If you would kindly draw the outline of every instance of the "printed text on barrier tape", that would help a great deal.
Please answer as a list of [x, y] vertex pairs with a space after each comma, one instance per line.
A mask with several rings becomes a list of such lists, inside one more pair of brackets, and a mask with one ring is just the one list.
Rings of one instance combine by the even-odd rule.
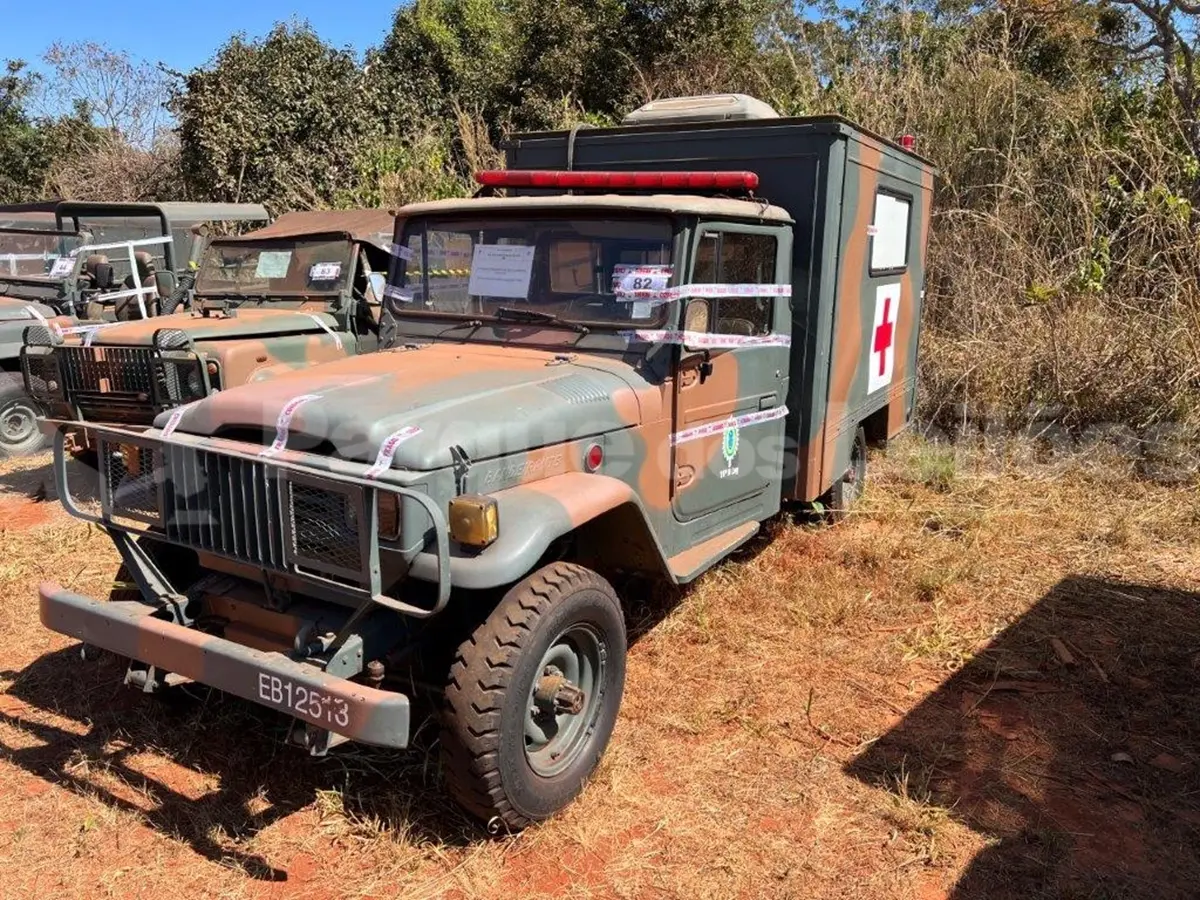
[[655, 305], [662, 305], [682, 299], [698, 298], [705, 299], [728, 298], [786, 298], [792, 296], [792, 286], [773, 284], [693, 284], [663, 289], [631, 290], [619, 289], [614, 291], [618, 302], [640, 302]]
[[277, 454], [286, 448], [290, 423], [296, 413], [304, 404], [321, 398], [322, 394], [306, 394], [291, 399], [281, 408], [276, 425], [276, 436], [271, 445], [260, 452], [258, 456], [269, 456]]
[[786, 405], [775, 408], [717, 421], [711, 422], [675, 433], [671, 436], [671, 444], [675, 446], [718, 434], [722, 434], [730, 428], [738, 429], [754, 425], [785, 418], [788, 412]]
[[390, 467], [399, 446], [406, 441], [420, 434], [422, 429], [416, 426], [408, 426], [394, 432], [387, 437], [381, 445], [374, 464], [363, 474], [366, 479], [375, 479]]
[[338, 334], [325, 322], [317, 314], [308, 314], [310, 319], [319, 326], [333, 338], [336, 347], [339, 351], [343, 349], [342, 341]]
[[771, 346], [789, 347], [791, 343], [790, 335], [777, 334], [759, 335], [738, 335], [670, 330], [634, 330], [621, 332], [622, 336], [635, 340], [656, 343], [676, 344], [707, 349], [733, 349], [742, 347]]
[[165, 424], [162, 433], [164, 439], [169, 438], [175, 431], [184, 415], [189, 409], [201, 401], [193, 401], [182, 405], [173, 410], [168, 420]]

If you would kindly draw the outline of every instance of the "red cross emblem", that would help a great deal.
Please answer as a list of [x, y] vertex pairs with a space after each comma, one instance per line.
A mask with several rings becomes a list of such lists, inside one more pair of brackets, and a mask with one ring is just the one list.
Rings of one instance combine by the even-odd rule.
[[876, 289], [876, 303], [870, 347], [870, 364], [868, 374], [868, 395], [885, 387], [891, 383], [894, 371], [896, 326], [900, 303], [900, 285], [896, 283], [881, 286]]

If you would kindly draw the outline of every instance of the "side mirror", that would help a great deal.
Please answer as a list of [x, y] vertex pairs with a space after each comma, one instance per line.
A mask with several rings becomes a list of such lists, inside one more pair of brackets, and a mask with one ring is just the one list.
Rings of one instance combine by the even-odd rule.
[[706, 300], [693, 298], [686, 304], [684, 312], [684, 331], [705, 333], [709, 331], [710, 321], [709, 305]]
[[384, 292], [386, 285], [386, 276], [381, 273], [373, 273], [368, 276], [367, 283], [367, 292], [366, 297], [369, 303], [382, 303]]

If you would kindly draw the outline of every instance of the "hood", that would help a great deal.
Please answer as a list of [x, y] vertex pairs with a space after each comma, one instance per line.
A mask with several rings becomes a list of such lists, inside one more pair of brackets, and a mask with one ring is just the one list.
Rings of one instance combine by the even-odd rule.
[[[394, 442], [394, 467], [425, 471], [452, 465], [451, 446], [461, 447], [472, 460], [483, 460], [629, 427], [642, 421], [639, 394], [650, 387], [631, 365], [611, 357], [582, 353], [566, 358], [551, 352], [511, 346], [439, 343], [415, 349], [385, 351], [321, 365], [286, 376], [225, 391], [178, 411], [176, 431], [270, 444], [282, 425], [289, 449], [331, 452], [345, 459], [374, 463], [388, 438], [399, 433], [407, 437], [400, 443]], [[165, 412], [155, 423], [162, 429], [173, 415]]]
[[206, 318], [198, 313], [190, 312], [110, 324], [97, 332], [93, 341], [93, 345], [152, 346], [153, 334], [162, 329], [177, 329], [185, 332], [197, 341], [263, 337], [282, 334], [324, 333], [323, 329], [311, 317], [316, 315], [331, 328], [338, 330], [337, 320], [327, 313], [309, 313], [293, 309], [269, 309], [251, 308], [237, 311], [236, 315], [226, 317], [213, 315]]
[[48, 320], [54, 318], [59, 315], [54, 308], [46, 304], [3, 294], [0, 298], [0, 322], [16, 320], [22, 320], [29, 324], [36, 321], [36, 317], [29, 312], [30, 307], [35, 309]]

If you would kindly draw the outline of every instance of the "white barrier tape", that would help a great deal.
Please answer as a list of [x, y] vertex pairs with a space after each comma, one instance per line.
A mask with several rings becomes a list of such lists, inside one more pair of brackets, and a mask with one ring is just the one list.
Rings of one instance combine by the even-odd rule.
[[104, 301], [123, 299], [125, 298], [157, 293], [157, 288], [152, 286], [146, 287], [130, 289], [118, 292], [99, 294], [97, 299]]
[[339, 335], [325, 322], [316, 314], [308, 314], [309, 318], [331, 336], [334, 340], [336, 349], [340, 351], [343, 349], [343, 344]]
[[103, 323], [66, 327], [62, 327], [54, 323], [50, 323], [50, 327], [61, 337], [81, 333], [84, 337], [83, 346], [90, 347], [96, 333], [101, 330], [123, 324], [122, 322]]
[[390, 467], [399, 446], [406, 441], [420, 434], [422, 429], [416, 426], [408, 426], [394, 432], [388, 436], [380, 447], [374, 464], [363, 474], [366, 479], [375, 479]]
[[306, 394], [294, 398], [288, 401], [280, 411], [276, 425], [276, 435], [272, 444], [260, 452], [258, 456], [273, 456], [286, 448], [290, 423], [300, 407], [309, 402], [321, 398], [322, 394]]
[[626, 290], [620, 287], [614, 292], [618, 302], [647, 302], [653, 305], [662, 305], [682, 299], [699, 298], [707, 299], [722, 298], [791, 298], [793, 286], [776, 284], [690, 284], [667, 289]]
[[192, 406], [196, 405], [200, 401], [192, 401], [174, 409], [164, 426], [161, 435], [163, 439], [169, 438], [174, 432], [180, 423], [182, 418], [185, 414]]
[[0, 320], [5, 322], [20, 321], [35, 319], [44, 325], [48, 325], [46, 318], [34, 306], [25, 306], [20, 311], [24, 315], [16, 316], [8, 316], [0, 315]]
[[141, 246], [149, 246], [171, 242], [173, 237], [167, 235], [163, 236], [102, 244], [88, 244], [70, 251], [73, 257], [85, 252], [90, 255], [99, 250], [126, 249]]
[[671, 446], [676, 446], [706, 437], [722, 434], [730, 428], [738, 429], [784, 418], [788, 413], [786, 405], [766, 410], [742, 415], [723, 420], [711, 422], [675, 433], [671, 437]]
[[754, 335], [738, 335], [672, 330], [633, 330], [620, 333], [633, 340], [657, 343], [676, 344], [707, 349], [731, 349], [743, 347], [766, 346], [776, 346], [787, 347], [791, 345], [791, 336], [782, 334]]

